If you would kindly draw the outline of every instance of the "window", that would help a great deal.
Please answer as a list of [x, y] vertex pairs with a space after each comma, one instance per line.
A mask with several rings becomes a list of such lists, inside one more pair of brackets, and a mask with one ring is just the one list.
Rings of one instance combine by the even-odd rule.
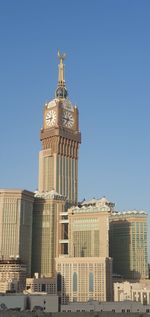
[[42, 292], [45, 292], [46, 290], [46, 285], [44, 284], [42, 284]]
[[61, 274], [59, 272], [57, 275], [57, 290], [60, 291], [61, 291]]
[[77, 292], [77, 274], [75, 271], [73, 274], [73, 292]]
[[93, 292], [94, 286], [94, 279], [93, 272], [90, 272], [89, 275], [89, 292]]

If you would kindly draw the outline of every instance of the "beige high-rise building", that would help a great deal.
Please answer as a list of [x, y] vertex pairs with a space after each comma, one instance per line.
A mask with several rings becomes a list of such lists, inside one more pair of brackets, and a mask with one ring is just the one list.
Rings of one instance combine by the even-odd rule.
[[70, 205], [75, 205], [78, 201], [78, 153], [79, 143], [81, 143], [81, 135], [79, 129], [79, 122], [77, 106], [73, 105], [69, 99], [64, 76], [64, 62], [65, 54], [60, 54], [58, 51], [58, 56], [60, 60], [58, 76], [58, 85], [55, 94], [55, 98], [44, 105], [43, 122], [43, 127], [41, 130], [42, 149], [39, 154], [39, 184], [38, 188], [39, 192], [47, 192], [54, 190], [61, 195], [66, 196]]
[[55, 273], [55, 257], [68, 252], [68, 230], [66, 233], [63, 229], [63, 225], [60, 220], [61, 218], [61, 214], [66, 214], [65, 209], [66, 197], [60, 195], [54, 191], [43, 193], [36, 192], [35, 197], [33, 212], [33, 224], [32, 247], [32, 275], [37, 272], [41, 278], [43, 276], [49, 277], [53, 277]]
[[108, 301], [112, 300], [112, 261], [110, 258], [102, 257], [74, 257], [60, 258], [62, 257], [56, 259], [57, 283], [58, 291], [60, 291], [61, 300], [61, 304], [65, 304], [68, 302], [86, 302], [90, 300], [104, 301]]
[[114, 204], [110, 202], [104, 197], [98, 200], [94, 199], [82, 202], [79, 206], [73, 207], [68, 210], [68, 226], [69, 230], [68, 234], [69, 248], [69, 253], [68, 257], [61, 256], [56, 259], [57, 282], [58, 288], [60, 292], [62, 303], [63, 304], [69, 301], [81, 301], [85, 302], [89, 300], [95, 300], [104, 301], [112, 299], [112, 261], [109, 257], [109, 216], [114, 207]]
[[0, 258], [4, 260], [8, 260], [11, 256], [14, 257], [19, 257], [24, 264], [27, 265], [27, 275], [30, 275], [31, 271], [31, 258], [32, 236], [32, 216], [34, 195], [33, 193], [25, 190], [5, 189], [0, 189]]
[[109, 257], [109, 217], [113, 207], [115, 205], [111, 203], [104, 197], [98, 200], [94, 199], [89, 201], [85, 201], [78, 207], [74, 207], [70, 208], [68, 212], [69, 228], [69, 255], [72, 257]]
[[79, 143], [81, 143], [81, 135], [79, 129], [79, 122], [77, 106], [73, 105], [69, 99], [64, 76], [64, 62], [65, 54], [61, 54], [58, 52], [60, 63], [58, 66], [58, 84], [55, 93], [55, 98], [44, 105], [43, 120], [43, 125], [40, 136], [42, 143], [42, 149], [39, 154], [39, 182], [38, 191], [35, 195], [35, 198], [33, 214], [33, 231], [32, 254], [32, 273], [38, 272], [40, 276], [44, 275], [45, 276], [52, 277], [55, 272], [55, 258], [62, 254], [68, 254], [68, 222], [66, 210], [67, 210], [68, 206], [76, 205], [78, 202], [78, 153]]
[[110, 255], [113, 259], [113, 272], [121, 275], [127, 279], [144, 279], [148, 278], [148, 263], [147, 240], [147, 213], [143, 211], [126, 211], [128, 212], [116, 213], [112, 213], [110, 220]]

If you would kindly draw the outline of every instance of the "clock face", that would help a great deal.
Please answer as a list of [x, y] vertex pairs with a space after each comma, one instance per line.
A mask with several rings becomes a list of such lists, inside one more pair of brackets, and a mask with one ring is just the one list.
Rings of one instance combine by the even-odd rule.
[[56, 122], [56, 112], [53, 110], [51, 110], [47, 112], [46, 117], [46, 125], [51, 127], [52, 125], [53, 127]]
[[62, 116], [62, 122], [63, 126], [70, 128], [72, 127], [74, 123], [74, 119], [72, 113], [71, 113], [68, 111], [63, 111]]

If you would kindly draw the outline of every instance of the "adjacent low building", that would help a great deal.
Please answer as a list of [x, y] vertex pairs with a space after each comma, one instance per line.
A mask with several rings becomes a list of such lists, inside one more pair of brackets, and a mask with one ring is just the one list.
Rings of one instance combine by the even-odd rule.
[[112, 300], [112, 261], [110, 258], [102, 257], [60, 257], [56, 259], [57, 284], [58, 291], [61, 297], [61, 303], [64, 304], [75, 301], [78, 302], [86, 302], [89, 300], [108, 301]]
[[26, 291], [31, 294], [37, 292], [45, 292], [52, 295], [56, 295], [57, 294], [56, 285], [56, 278], [40, 278], [37, 273], [36, 273], [33, 278], [27, 278], [26, 281]]
[[13, 259], [15, 258], [11, 258], [7, 260], [0, 260], [0, 291], [1, 293], [5, 293], [9, 291], [12, 292], [20, 292], [24, 290], [26, 282], [27, 271], [27, 267], [19, 258]]
[[[35, 311], [52, 312], [58, 312], [58, 296], [54, 295], [44, 294], [35, 294], [29, 295], [20, 293], [16, 294], [12, 294], [0, 295], [0, 311], [4, 310], [5, 311], [9, 309], [22, 311], [23, 310], [31, 311]], [[13, 312], [12, 315], [13, 317]]]
[[[88, 315], [83, 313], [90, 312], [90, 315], [87, 316], [94, 316], [94, 312], [100, 312], [100, 314], [98, 314], [98, 316], [114, 316], [114, 313], [130, 313], [130, 317], [132, 312], [133, 313], [138, 313], [137, 317], [140, 313], [150, 313], [150, 305], [142, 305], [141, 303], [137, 302], [128, 301], [118, 302], [108, 302], [106, 303], [94, 301], [90, 301], [87, 303], [80, 303], [78, 302], [70, 303], [67, 305], [61, 305], [61, 312], [65, 312], [69, 313], [74, 312], [72, 313], [78, 312], [76, 313], [82, 312], [82, 316], [86, 316]], [[102, 312], [106, 312], [107, 314], [102, 314]], [[108, 315], [108, 311], [109, 312], [111, 313]]]
[[114, 301], [121, 301], [128, 300], [140, 302], [145, 305], [150, 305], [150, 280], [143, 280], [137, 283], [131, 282], [126, 281], [121, 283], [114, 283]]

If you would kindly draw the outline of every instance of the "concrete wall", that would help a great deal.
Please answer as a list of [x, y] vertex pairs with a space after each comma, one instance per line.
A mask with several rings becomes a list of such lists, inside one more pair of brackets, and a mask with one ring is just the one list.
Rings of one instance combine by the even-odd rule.
[[[103, 312], [94, 312], [92, 313], [86, 312], [72, 313], [48, 313], [40, 314], [28, 312], [21, 312], [9, 311], [7, 312], [0, 312], [0, 317], [45, 317], [43, 316], [48, 317], [115, 317], [113, 316], [120, 317], [139, 317], [139, 313], [121, 313]], [[142, 313], [141, 312], [140, 317], [146, 317], [149, 315]]]
[[81, 303], [77, 302], [71, 303], [67, 305], [61, 305], [61, 311], [64, 312], [92, 312], [103, 312], [122, 313], [134, 313], [139, 312], [141, 313], [150, 312], [150, 305], [143, 305], [139, 302], [128, 301], [116, 302], [106, 302], [100, 303], [96, 301], [90, 301], [92, 302], [85, 303]]
[[42, 307], [43, 311], [46, 312], [58, 312], [58, 296], [54, 295], [42, 294], [36, 294], [32, 295], [22, 294], [9, 294], [7, 295], [1, 295], [0, 298], [0, 311], [2, 310], [4, 305], [5, 305], [7, 309], [12, 309], [19, 308], [21, 312], [22, 311], [26, 309], [27, 309], [30, 311], [32, 311], [36, 305]]

